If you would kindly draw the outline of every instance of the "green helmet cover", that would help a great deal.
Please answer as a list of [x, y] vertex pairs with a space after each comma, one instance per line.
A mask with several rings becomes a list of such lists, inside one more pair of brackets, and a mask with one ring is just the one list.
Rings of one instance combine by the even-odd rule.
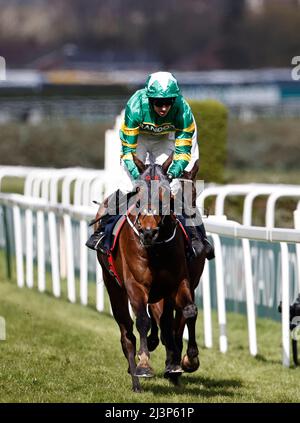
[[146, 93], [147, 97], [152, 98], [174, 98], [178, 96], [180, 92], [176, 78], [172, 74], [168, 72], [155, 72], [157, 73], [150, 74], [146, 82]]

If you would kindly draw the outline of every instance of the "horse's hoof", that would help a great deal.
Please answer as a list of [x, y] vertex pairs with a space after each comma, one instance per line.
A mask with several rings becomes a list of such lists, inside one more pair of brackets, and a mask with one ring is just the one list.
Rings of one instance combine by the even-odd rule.
[[149, 336], [148, 338], [147, 336], [147, 342], [148, 350], [151, 352], [155, 350], [159, 344], [159, 338], [157, 337], [153, 337]]
[[180, 385], [180, 378], [182, 374], [183, 371], [180, 366], [176, 366], [175, 368], [171, 369], [167, 369], [164, 374], [164, 377], [170, 381], [173, 385], [178, 386]]
[[140, 377], [149, 378], [154, 376], [154, 372], [152, 368], [150, 367], [141, 367], [137, 366], [135, 372], [134, 376]]
[[169, 378], [173, 375], [178, 375], [180, 376], [183, 372], [183, 370], [181, 366], [179, 365], [175, 365], [171, 366], [167, 366], [167, 368], [165, 370], [164, 376], [165, 378]]
[[189, 355], [185, 354], [182, 360], [181, 365], [182, 368], [184, 372], [190, 373], [194, 372], [199, 368], [200, 364], [198, 356], [191, 358], [187, 356]]

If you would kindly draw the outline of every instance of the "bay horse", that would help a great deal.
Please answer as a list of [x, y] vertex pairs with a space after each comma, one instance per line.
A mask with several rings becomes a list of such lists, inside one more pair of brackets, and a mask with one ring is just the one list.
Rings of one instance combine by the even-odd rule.
[[[122, 349], [129, 366], [128, 371], [131, 375], [133, 392], [141, 392], [139, 377], [152, 377], [154, 373], [150, 363], [150, 351], [154, 350], [158, 344], [158, 325], [161, 331], [161, 338], [166, 350], [166, 356], [164, 376], [176, 384], [183, 371], [193, 372], [199, 367], [198, 348], [196, 343], [195, 328], [197, 316], [197, 308], [194, 303], [194, 290], [199, 282], [205, 262], [205, 255], [188, 261], [186, 257], [186, 241], [184, 233], [180, 228], [174, 214], [164, 209], [164, 196], [170, 194], [169, 183], [160, 166], [151, 164], [141, 175], [142, 186], [136, 198], [131, 199], [132, 203], [126, 215], [126, 219], [120, 231], [116, 247], [113, 252], [115, 269], [122, 283], [118, 284], [108, 268], [105, 255], [97, 250], [98, 260], [102, 268], [104, 282], [108, 292], [114, 317], [120, 328]], [[138, 362], [136, 365], [136, 338], [133, 331], [133, 321], [129, 313], [128, 300], [136, 317], [136, 327], [139, 334], [140, 343], [137, 355]], [[181, 361], [181, 357], [183, 346], [183, 331], [186, 323], [188, 327], [189, 335], [187, 352]], [[152, 181], [158, 182], [159, 201], [152, 204]], [[151, 328], [151, 334], [147, 336]]]

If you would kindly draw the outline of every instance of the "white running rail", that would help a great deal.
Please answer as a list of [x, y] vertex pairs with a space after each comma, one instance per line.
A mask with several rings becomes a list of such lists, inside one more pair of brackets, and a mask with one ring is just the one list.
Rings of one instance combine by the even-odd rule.
[[[71, 302], [76, 301], [77, 295], [75, 288], [74, 257], [73, 249], [65, 247], [73, 243], [71, 220], [75, 209], [80, 211], [80, 289], [79, 296], [82, 304], [87, 304], [87, 275], [88, 251], [84, 244], [88, 234], [87, 220], [95, 216], [96, 207], [92, 207], [92, 199], [100, 201], [110, 192], [115, 189], [118, 172], [111, 169], [117, 169], [119, 145], [116, 141], [117, 124], [115, 129], [106, 133], [106, 171], [78, 168], [54, 169], [35, 168], [16, 166], [0, 166], [0, 188], [4, 178], [16, 177], [25, 179], [24, 190], [25, 197], [17, 196], [11, 204], [13, 214], [15, 235], [20, 234], [22, 229], [21, 208], [25, 213], [25, 245], [16, 242], [17, 281], [19, 286], [33, 287], [34, 283], [33, 276], [33, 213], [35, 213], [38, 228], [36, 244], [38, 275], [38, 289], [43, 292], [46, 286], [45, 281], [45, 259], [46, 213], [48, 216], [48, 226], [51, 256], [53, 292], [55, 296], [60, 296], [60, 277], [67, 277], [68, 285], [68, 297]], [[297, 271], [298, 288], [300, 292], [300, 245], [299, 241], [300, 219], [300, 186], [290, 185], [254, 184], [210, 186], [201, 193], [197, 200], [198, 207], [203, 211], [206, 198], [216, 196], [215, 215], [205, 219], [206, 230], [212, 235], [217, 252], [216, 280], [217, 286], [218, 317], [220, 332], [220, 350], [225, 352], [227, 347], [225, 298], [224, 289], [224, 271], [220, 236], [241, 238], [243, 255], [248, 324], [249, 350], [254, 357], [258, 351], [257, 345], [253, 271], [252, 266], [250, 240], [257, 239], [280, 243], [281, 252], [282, 282], [286, 288], [282, 292], [283, 310], [282, 319], [284, 354], [283, 363], [288, 366], [289, 346], [289, 336], [288, 332], [289, 316], [287, 310], [289, 299], [288, 289], [289, 271], [289, 256], [286, 243], [296, 243]], [[204, 317], [204, 342], [207, 349], [212, 346], [211, 301], [210, 294], [210, 264], [208, 264], [202, 277], [202, 286]], [[286, 197], [295, 199], [299, 202], [293, 216], [294, 226], [298, 231], [292, 230], [275, 228], [275, 213], [278, 200]], [[244, 200], [242, 225], [232, 222], [227, 222], [224, 213], [226, 200], [233, 196], [241, 196]], [[266, 217], [266, 227], [252, 227], [254, 200], [260, 196], [267, 196]], [[95, 261], [97, 280], [97, 287], [101, 285], [101, 270]], [[97, 307], [102, 310], [103, 297], [99, 289]], [[23, 255], [25, 251], [26, 258], [24, 275]], [[107, 166], [112, 159], [114, 166]]]
[[[95, 208], [77, 205], [51, 204], [44, 199], [40, 199], [13, 194], [0, 194], [0, 205], [9, 207], [13, 209], [13, 223], [15, 236], [17, 280], [18, 286], [24, 287], [23, 251], [29, 232], [26, 227], [32, 225], [32, 221], [25, 220], [25, 243], [20, 235], [22, 226], [21, 211], [30, 211], [34, 214], [48, 214], [51, 258], [52, 290], [54, 296], [59, 297], [61, 293], [61, 275], [59, 265], [59, 247], [57, 237], [59, 229], [59, 220], [67, 218], [67, 223], [65, 227], [69, 233], [65, 238], [65, 250], [73, 250], [70, 222], [72, 218], [80, 223], [80, 288], [79, 299], [82, 304], [86, 306], [88, 296], [86, 248], [84, 244], [86, 240], [86, 222], [95, 216]], [[224, 260], [219, 236], [225, 236], [245, 240], [253, 239], [257, 240], [282, 243], [283, 247], [281, 255], [282, 265], [282, 328], [283, 350], [283, 364], [288, 367], [290, 354], [289, 337], [289, 291], [287, 243], [300, 243], [300, 230], [290, 229], [254, 227], [247, 225], [241, 225], [235, 222], [226, 221], [224, 217], [220, 222], [213, 218], [207, 218], [205, 224], [208, 232], [213, 234], [216, 250], [217, 273], [216, 277], [217, 283], [218, 316], [220, 328], [220, 351], [227, 352], [226, 318], [224, 284], [223, 274], [224, 270]], [[43, 242], [44, 237], [38, 234], [37, 239], [39, 253], [38, 258], [38, 275], [37, 286], [40, 291], [45, 291], [45, 246]], [[204, 271], [203, 294], [205, 322], [205, 340], [207, 346], [211, 347], [212, 341], [210, 330], [210, 306], [208, 290]], [[69, 301], [75, 302], [78, 296], [75, 289], [74, 274], [74, 260], [67, 259], [67, 289]], [[247, 297], [248, 309], [250, 351], [254, 355], [256, 343], [256, 338], [252, 344], [253, 324], [255, 325], [255, 316], [249, 317], [250, 304], [254, 307], [253, 297], [250, 290], [250, 298]], [[97, 285], [97, 309], [102, 312], [104, 305], [103, 284], [98, 278]], [[32, 280], [28, 287], [33, 287], [36, 283]], [[95, 263], [99, 278], [101, 277], [101, 273]]]

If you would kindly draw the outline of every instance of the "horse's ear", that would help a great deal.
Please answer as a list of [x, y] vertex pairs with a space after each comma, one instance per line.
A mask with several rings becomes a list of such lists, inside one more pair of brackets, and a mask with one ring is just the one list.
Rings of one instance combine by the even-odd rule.
[[168, 169], [172, 162], [173, 158], [173, 151], [170, 155], [162, 165], [162, 170], [164, 174], [166, 174]]
[[146, 166], [141, 160], [136, 157], [136, 155], [133, 155], [133, 160], [136, 165], [138, 169], [141, 174], [146, 170]]

